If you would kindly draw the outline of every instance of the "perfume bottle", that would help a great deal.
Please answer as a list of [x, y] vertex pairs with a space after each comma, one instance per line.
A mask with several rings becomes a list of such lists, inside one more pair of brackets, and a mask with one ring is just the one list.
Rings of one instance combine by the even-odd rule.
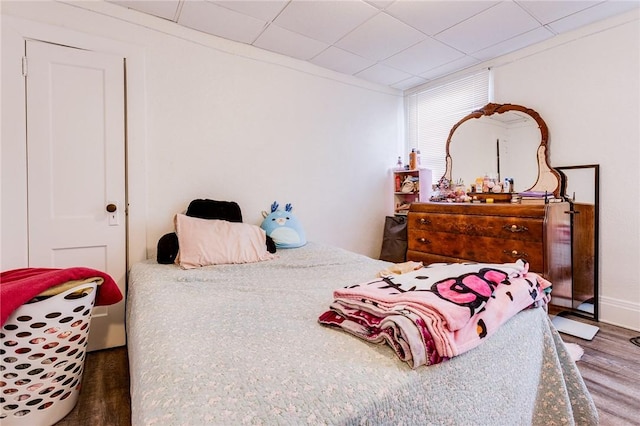
[[402, 160], [400, 156], [399, 155], [397, 161], [396, 166], [397, 170], [402, 170], [403, 168], [403, 164]]

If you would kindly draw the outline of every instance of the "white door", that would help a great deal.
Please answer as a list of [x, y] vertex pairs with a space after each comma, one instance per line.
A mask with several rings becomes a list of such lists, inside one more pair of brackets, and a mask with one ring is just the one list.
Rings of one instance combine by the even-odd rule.
[[[64, 267], [83, 266], [103, 271], [115, 278], [124, 296], [126, 277], [125, 115], [124, 59], [120, 57], [36, 41], [26, 41], [26, 68], [29, 260], [29, 267]], [[94, 308], [88, 350], [93, 350], [124, 345], [126, 341], [124, 326], [124, 301], [114, 305]]]

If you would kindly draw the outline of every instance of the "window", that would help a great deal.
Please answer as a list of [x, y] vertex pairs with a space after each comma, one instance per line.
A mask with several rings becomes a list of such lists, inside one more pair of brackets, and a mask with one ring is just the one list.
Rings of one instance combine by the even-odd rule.
[[484, 70], [475, 74], [464, 77], [460, 79], [413, 93], [405, 97], [406, 130], [407, 146], [409, 150], [413, 148], [419, 149], [421, 153], [421, 165], [432, 170], [434, 183], [442, 177], [445, 171], [446, 144], [451, 128], [465, 116], [475, 110], [484, 107], [489, 101], [489, 90], [490, 70]]

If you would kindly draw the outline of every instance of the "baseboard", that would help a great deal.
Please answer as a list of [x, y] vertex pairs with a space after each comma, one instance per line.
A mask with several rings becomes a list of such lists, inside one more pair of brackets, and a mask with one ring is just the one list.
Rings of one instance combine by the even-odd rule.
[[633, 330], [640, 331], [640, 304], [613, 298], [600, 296], [598, 301], [599, 317], [599, 321], [610, 324]]

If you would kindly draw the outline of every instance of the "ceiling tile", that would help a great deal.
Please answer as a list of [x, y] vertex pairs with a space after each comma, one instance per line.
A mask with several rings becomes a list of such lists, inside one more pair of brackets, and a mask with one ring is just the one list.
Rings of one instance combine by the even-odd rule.
[[258, 38], [254, 43], [254, 46], [260, 47], [265, 49], [299, 59], [308, 60], [319, 54], [323, 50], [329, 46], [321, 42], [290, 31], [277, 26], [272, 23]]
[[338, 41], [335, 45], [346, 50], [364, 57], [377, 60], [385, 59], [394, 54], [420, 41], [424, 40], [427, 37], [422, 33], [383, 12], [380, 12], [372, 18]]
[[309, 61], [323, 67], [347, 74], [352, 75], [374, 64], [376, 62], [362, 57], [338, 48], [331, 46]]
[[429, 80], [438, 78], [457, 71], [462, 70], [471, 66], [479, 63], [480, 61], [470, 56], [465, 56], [461, 58], [448, 63], [441, 66], [420, 74], [420, 76]]
[[435, 38], [468, 54], [478, 51], [536, 28], [540, 24], [523, 9], [512, 2], [503, 2], [472, 17], [438, 34]]
[[379, 9], [384, 9], [393, 3], [394, 3], [395, 0], [364, 0], [368, 3], [374, 6]]
[[138, 1], [116, 0], [108, 0], [107, 2], [116, 4], [159, 17], [170, 20], [175, 21], [177, 11], [179, 3], [179, 0], [166, 1], [168, 0], [160, 1], [143, 1], [145, 2]]
[[479, 13], [498, 3], [498, 1], [452, 1], [448, 0], [428, 1], [404, 0], [398, 0], [387, 8], [386, 12], [428, 35], [434, 35], [454, 25]]
[[356, 74], [356, 76], [366, 80], [385, 85], [390, 85], [409, 78], [413, 76], [409, 74], [381, 64], [376, 64]]
[[585, 25], [636, 9], [640, 9], [640, 1], [635, 0], [627, 1], [607, 1], [574, 14], [558, 20], [548, 25], [552, 30], [558, 33], [562, 33], [573, 30]]
[[539, 27], [533, 30], [487, 48], [473, 53], [472, 56], [482, 61], [488, 60], [517, 50], [548, 39], [554, 36], [554, 33], [544, 27]]
[[105, 0], [112, 4], [129, 8], [216, 36], [248, 44], [299, 59], [339, 72], [364, 78], [401, 89], [453, 73], [545, 40], [554, 36], [640, 7], [640, 0], [261, 0]]
[[573, 0], [551, 1], [526, 0], [516, 2], [531, 13], [540, 23], [544, 25], [592, 6], [602, 1], [577, 1]]
[[464, 54], [434, 39], [428, 38], [423, 41], [383, 61], [383, 63], [398, 69], [414, 74], [419, 74], [428, 70], [450, 62], [463, 56]]
[[411, 77], [409, 78], [401, 81], [391, 85], [391, 87], [402, 90], [404, 90], [423, 84], [427, 82], [429, 80], [419, 77]]
[[278, 16], [278, 15], [287, 4], [289, 0], [278, 0], [260, 1], [244, 0], [240, 1], [236, 0], [224, 0], [222, 1], [211, 1], [211, 2], [228, 9], [230, 9], [250, 16], [266, 22], [270, 22]]
[[188, 1], [183, 4], [178, 23], [185, 26], [211, 34], [225, 38], [251, 44], [263, 30], [266, 24], [266, 22], [257, 19], [222, 7], [209, 2], [199, 1]]
[[274, 23], [281, 27], [327, 43], [333, 43], [377, 13], [378, 9], [359, 0], [355, 1], [318, 1], [292, 0], [284, 10], [277, 18]]

